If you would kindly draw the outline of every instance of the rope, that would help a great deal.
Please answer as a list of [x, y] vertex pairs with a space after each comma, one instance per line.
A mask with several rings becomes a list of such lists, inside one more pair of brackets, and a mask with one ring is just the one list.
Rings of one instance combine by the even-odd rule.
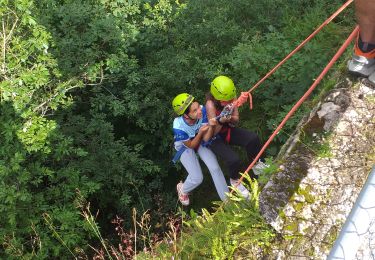
[[253, 91], [270, 76], [282, 65], [291, 57], [297, 52], [308, 42], [320, 31], [327, 25], [337, 16], [349, 5], [353, 2], [353, 0], [349, 0], [344, 4], [334, 13], [326, 20], [311, 34], [301, 43], [291, 52], [280, 62], [272, 69], [247, 92], [241, 92], [241, 94], [237, 101], [233, 103], [238, 107], [244, 104], [249, 97], [249, 104], [251, 110], [253, 106], [252, 103], [252, 99], [251, 92]]
[[239, 183], [241, 183], [243, 179], [245, 174], [247, 174], [250, 170], [260, 158], [260, 157], [271, 142], [278, 133], [280, 131], [287, 121], [302, 104], [309, 96], [320, 82], [329, 70], [343, 53], [348, 46], [358, 33], [359, 29], [358, 24], [353, 31], [346, 40], [320, 74], [312, 85], [288, 113], [264, 145], [256, 157], [246, 170], [239, 180]]
[[[343, 53], [347, 47], [356, 36], [358, 33], [360, 27], [356, 26], [352, 33], [349, 36], [330, 61], [323, 70], [316, 80], [300, 99], [287, 114], [279, 125], [273, 133], [269, 138], [255, 158], [245, 171], [239, 180], [239, 183], [241, 183], [245, 175], [248, 175], [248, 173], [259, 159], [269, 145], [282, 128], [294, 113], [302, 104], [306, 100], [337, 60]], [[325, 21], [311, 34], [291, 52], [280, 62], [272, 69], [260, 80], [248, 91], [242, 92], [239, 98], [232, 103], [237, 107], [242, 106], [249, 98], [249, 105], [252, 110], [252, 97], [251, 92], [254, 90], [270, 76], [282, 65], [292, 56], [297, 52], [319, 32], [324, 27], [328, 24], [349, 5], [355, 0], [349, 0], [343, 5], [333, 14]], [[232, 189], [230, 193], [232, 194], [234, 190]], [[225, 203], [225, 202], [219, 207], [221, 208]]]

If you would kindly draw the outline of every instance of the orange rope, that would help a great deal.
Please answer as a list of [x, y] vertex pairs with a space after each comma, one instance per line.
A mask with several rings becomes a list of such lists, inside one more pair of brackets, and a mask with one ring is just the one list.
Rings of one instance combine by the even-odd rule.
[[343, 53], [347, 47], [356, 36], [358, 34], [359, 28], [357, 25], [354, 30], [340, 48], [320, 74], [312, 85], [288, 113], [264, 145], [256, 157], [253, 161], [248, 167], [239, 181], [241, 183], [243, 179], [245, 174], [247, 174], [250, 170], [260, 158], [260, 157], [271, 142], [274, 138], [280, 131], [287, 121], [302, 104], [308, 97], [313, 91], [317, 85], [318, 85], [325, 75]]
[[252, 100], [252, 96], [250, 92], [241, 92], [241, 94], [239, 98], [233, 102], [233, 105], [237, 107], [242, 106], [247, 100], [248, 98], [249, 100], [249, 105], [251, 110], [253, 107]]
[[245, 103], [248, 97], [250, 99], [249, 104], [250, 102], [250, 109], [252, 109], [252, 97], [250, 93], [254, 90], [270, 76], [282, 65], [292, 56], [297, 52], [308, 42], [320, 31], [327, 25], [338, 15], [349, 5], [353, 2], [353, 0], [349, 0], [343, 5], [325, 21], [311, 34], [301, 43], [270, 71], [260, 80], [248, 91], [246, 92], [241, 92], [241, 96], [239, 97], [240, 101], [237, 101], [233, 103], [238, 107]]

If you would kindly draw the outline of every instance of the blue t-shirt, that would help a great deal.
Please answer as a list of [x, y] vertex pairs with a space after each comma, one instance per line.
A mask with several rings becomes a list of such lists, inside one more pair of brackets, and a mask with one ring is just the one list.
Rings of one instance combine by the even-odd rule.
[[202, 118], [196, 121], [194, 125], [189, 125], [185, 120], [183, 116], [180, 116], [174, 119], [173, 123], [173, 127], [174, 141], [175, 149], [178, 150], [184, 145], [183, 142], [187, 141], [194, 138], [198, 132], [201, 126], [208, 123], [208, 120], [205, 107], [201, 106], [202, 110]]

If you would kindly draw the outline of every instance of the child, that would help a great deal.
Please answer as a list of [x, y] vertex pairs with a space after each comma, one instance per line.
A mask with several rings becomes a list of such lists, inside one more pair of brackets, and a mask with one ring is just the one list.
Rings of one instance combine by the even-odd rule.
[[213, 131], [212, 125], [215, 124], [215, 119], [210, 120], [210, 124], [208, 124], [205, 109], [195, 101], [193, 96], [186, 93], [183, 93], [178, 95], [173, 99], [172, 104], [174, 111], [179, 116], [175, 118], [173, 124], [174, 142], [175, 148], [180, 155], [180, 160], [184, 167], [187, 171], [188, 175], [185, 182], [177, 184], [177, 190], [179, 199], [182, 205], [188, 206], [190, 202], [188, 194], [202, 183], [203, 177], [202, 171], [196, 153], [207, 166], [214, 182], [218, 195], [223, 202], [226, 198], [226, 192], [228, 192], [228, 187], [221, 169], [213, 152], [208, 148], [201, 145], [201, 141], [207, 141], [212, 137]]
[[[232, 145], [239, 146], [245, 148], [249, 160], [253, 160], [261, 149], [261, 145], [259, 137], [254, 133], [245, 129], [234, 127], [235, 124], [239, 122], [239, 118], [238, 107], [233, 107], [231, 115], [220, 118], [214, 129], [214, 137], [210, 145], [210, 149], [221, 159], [223, 159], [228, 169], [230, 177], [230, 182], [232, 186], [237, 188], [245, 198], [249, 198], [249, 191], [239, 182], [240, 172], [243, 170], [242, 163], [238, 154], [233, 150]], [[232, 80], [225, 76], [218, 76], [213, 81], [211, 85], [210, 91], [206, 96], [206, 104], [207, 116], [210, 120], [221, 114], [222, 110], [226, 107], [230, 106], [236, 97], [236, 89]], [[259, 161], [253, 168], [254, 175], [251, 176], [255, 178], [267, 167], [263, 162]]]

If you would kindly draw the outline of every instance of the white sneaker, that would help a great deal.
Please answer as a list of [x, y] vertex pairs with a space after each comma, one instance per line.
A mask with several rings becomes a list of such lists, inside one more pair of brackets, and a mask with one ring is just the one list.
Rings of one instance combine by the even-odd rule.
[[187, 194], [182, 191], [183, 187], [183, 183], [181, 182], [177, 184], [177, 190], [178, 196], [180, 203], [184, 206], [188, 206], [189, 204], [190, 203], [188, 194]]
[[348, 70], [353, 74], [355, 74], [363, 77], [367, 77], [373, 73], [375, 72], [375, 49], [368, 52], [364, 52], [359, 48], [358, 43], [360, 39], [359, 38], [359, 33], [354, 47], [354, 51], [352, 57], [352, 59], [348, 61]]
[[259, 160], [253, 167], [252, 169], [255, 175], [258, 175], [263, 174], [265, 169], [269, 167], [270, 166], [266, 164]]
[[230, 183], [232, 187], [240, 191], [241, 195], [246, 199], [248, 199], [250, 195], [250, 194], [249, 190], [245, 188], [245, 186], [241, 183], [240, 183], [239, 179], [236, 180], [230, 179]]
[[352, 73], [360, 76], [367, 77], [374, 72], [375, 72], [375, 59], [369, 58], [363, 57], [365, 56], [360, 56], [353, 54], [352, 58], [348, 63], [348, 71]]

